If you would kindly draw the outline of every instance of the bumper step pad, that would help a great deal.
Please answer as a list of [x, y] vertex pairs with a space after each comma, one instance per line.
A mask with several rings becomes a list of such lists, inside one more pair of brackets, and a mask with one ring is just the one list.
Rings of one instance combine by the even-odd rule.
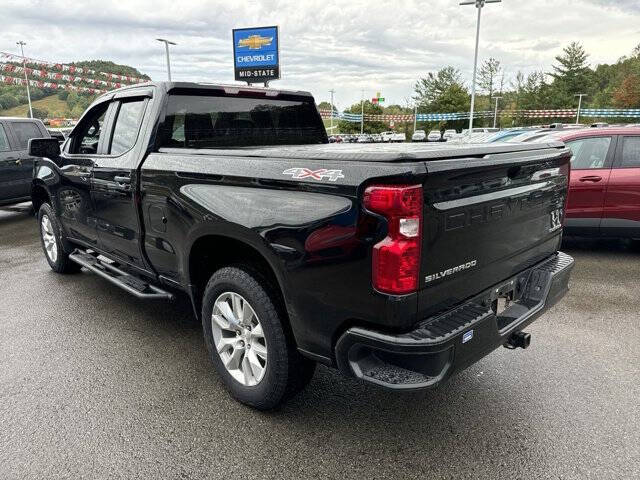
[[[562, 252], [488, 289], [464, 303], [444, 313], [422, 320], [411, 331], [404, 333], [388, 333], [357, 327], [349, 328], [336, 343], [336, 360], [341, 370], [363, 380], [389, 388], [413, 390], [434, 386], [457, 371], [464, 369], [495, 349], [508, 342], [511, 335], [525, 328], [560, 299], [566, 292], [574, 260]], [[498, 296], [508, 295], [511, 300], [508, 306], [497, 315], [495, 310]]]
[[447, 338], [466, 330], [474, 324], [483, 320], [487, 317], [493, 315], [493, 311], [489, 308], [473, 303], [463, 305], [434, 319], [430, 319], [419, 323], [416, 329], [403, 335], [398, 335], [398, 339], [413, 339], [421, 342], [428, 341], [439, 342]]
[[116, 262], [110, 260], [102, 256], [91, 250], [81, 250], [77, 249], [69, 255], [69, 259], [116, 285], [131, 294], [139, 298], [146, 299], [162, 299], [171, 300], [175, 297], [170, 293], [159, 288], [121, 269]]

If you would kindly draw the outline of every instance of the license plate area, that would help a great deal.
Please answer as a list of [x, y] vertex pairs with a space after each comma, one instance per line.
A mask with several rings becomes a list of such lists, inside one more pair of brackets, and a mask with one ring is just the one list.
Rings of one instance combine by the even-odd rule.
[[516, 280], [512, 280], [493, 290], [492, 295], [492, 301], [491, 306], [496, 316], [498, 329], [500, 331], [507, 328], [521, 316], [526, 309], [518, 303], [519, 286], [521, 282]]
[[503, 296], [499, 296], [495, 301], [496, 305], [495, 304], [494, 310], [497, 316], [500, 316], [510, 305], [513, 299], [512, 296], [512, 291], [511, 293]]

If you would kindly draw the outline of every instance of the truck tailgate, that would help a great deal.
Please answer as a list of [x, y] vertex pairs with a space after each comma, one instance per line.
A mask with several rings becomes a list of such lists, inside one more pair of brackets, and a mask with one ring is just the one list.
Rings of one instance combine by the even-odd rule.
[[423, 241], [421, 256], [421, 280], [418, 303], [419, 318], [444, 310], [485, 289], [506, 279], [555, 253], [560, 245], [565, 202], [567, 195], [570, 154], [565, 147], [497, 154], [470, 158], [426, 162], [428, 174], [424, 185], [425, 199]]

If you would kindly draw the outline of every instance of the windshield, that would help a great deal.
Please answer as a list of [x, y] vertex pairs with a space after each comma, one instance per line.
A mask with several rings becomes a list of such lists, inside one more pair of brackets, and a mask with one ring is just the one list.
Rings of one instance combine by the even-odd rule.
[[302, 99], [283, 99], [234, 97], [213, 93], [209, 95], [170, 94], [165, 119], [160, 128], [160, 146], [172, 148], [209, 148], [326, 143], [327, 139], [323, 124], [313, 102]]

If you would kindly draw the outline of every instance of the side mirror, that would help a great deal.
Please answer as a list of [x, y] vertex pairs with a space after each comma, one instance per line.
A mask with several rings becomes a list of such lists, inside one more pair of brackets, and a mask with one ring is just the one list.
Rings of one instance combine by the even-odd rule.
[[33, 138], [28, 141], [28, 152], [31, 157], [44, 157], [54, 159], [60, 156], [60, 145], [57, 139], [53, 138]]

